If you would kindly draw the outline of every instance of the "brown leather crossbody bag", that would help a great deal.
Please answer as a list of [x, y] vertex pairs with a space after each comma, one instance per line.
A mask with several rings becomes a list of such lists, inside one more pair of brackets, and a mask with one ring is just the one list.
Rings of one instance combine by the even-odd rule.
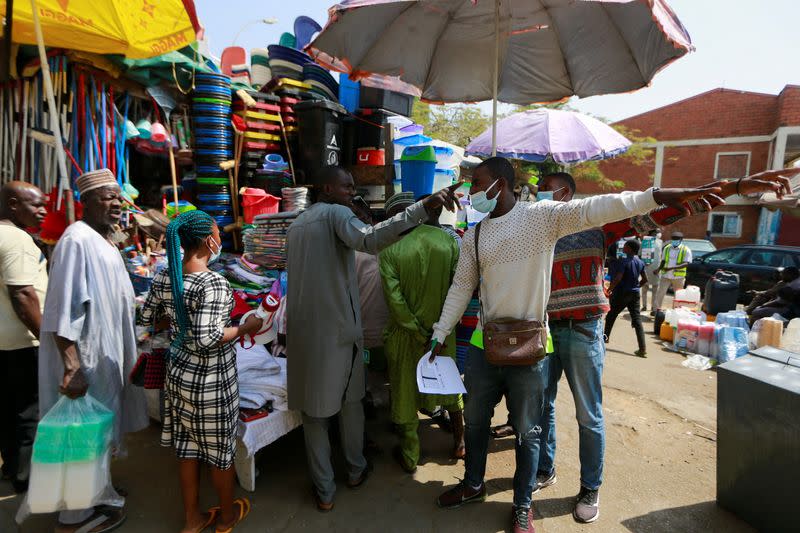
[[[535, 365], [547, 355], [547, 328], [545, 323], [538, 321], [502, 318], [483, 324], [483, 335], [485, 356], [488, 363], [498, 366], [526, 366]], [[486, 315], [483, 308], [481, 292], [482, 279], [479, 256], [479, 237], [482, 223], [478, 223], [475, 229], [475, 252], [479, 278], [479, 299], [482, 321]]]

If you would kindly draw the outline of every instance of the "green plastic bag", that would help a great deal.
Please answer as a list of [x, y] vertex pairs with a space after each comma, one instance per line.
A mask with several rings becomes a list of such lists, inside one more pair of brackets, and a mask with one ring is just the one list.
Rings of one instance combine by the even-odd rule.
[[115, 414], [92, 396], [87, 395], [74, 400], [62, 396], [40, 421], [33, 447], [29, 491], [17, 514], [16, 520], [20, 524], [30, 513], [46, 513], [64, 510], [78, 510], [91, 508], [99, 505], [122, 506], [124, 501], [113, 488], [110, 475], [111, 446]]
[[37, 428], [37, 433], [33, 448], [32, 461], [42, 463], [55, 463], [93, 460], [104, 453], [111, 443], [114, 414], [101, 403], [87, 394], [85, 397], [72, 400], [63, 395], [41, 420]]

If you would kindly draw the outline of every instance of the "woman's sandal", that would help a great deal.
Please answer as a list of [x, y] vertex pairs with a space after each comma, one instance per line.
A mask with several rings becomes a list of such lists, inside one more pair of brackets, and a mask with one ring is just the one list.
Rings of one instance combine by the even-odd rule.
[[216, 533], [228, 533], [232, 532], [236, 525], [237, 525], [249, 514], [251, 507], [249, 500], [246, 498], [239, 498], [233, 501], [234, 505], [239, 504], [239, 512], [238, 517], [232, 526], [224, 530], [219, 528], [219, 526], [216, 527]]
[[201, 533], [213, 524], [215, 524], [219, 514], [220, 508], [217, 506], [209, 508], [206, 512], [207, 518], [197, 531], [197, 533]]

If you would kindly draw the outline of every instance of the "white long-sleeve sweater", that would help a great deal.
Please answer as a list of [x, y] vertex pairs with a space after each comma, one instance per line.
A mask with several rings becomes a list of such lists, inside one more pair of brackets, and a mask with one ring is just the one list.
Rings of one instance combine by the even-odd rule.
[[[601, 195], [569, 202], [542, 201], [534, 203], [518, 202], [510, 212], [500, 217], [483, 219], [479, 245], [482, 280], [481, 293], [485, 316], [481, 316], [481, 323], [503, 318], [545, 321], [555, 244], [563, 236], [649, 212], [658, 206], [653, 197], [653, 190], [641, 192], [624, 192], [620, 194]], [[475, 252], [475, 232], [473, 228], [465, 236], [454, 279], [445, 301], [440, 319], [434, 326], [434, 338], [442, 344], [461, 318], [479, 281]]]

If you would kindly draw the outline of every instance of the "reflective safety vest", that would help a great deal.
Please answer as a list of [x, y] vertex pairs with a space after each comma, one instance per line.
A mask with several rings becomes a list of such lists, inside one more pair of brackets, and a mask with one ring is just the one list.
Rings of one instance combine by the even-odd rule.
[[[673, 248], [672, 244], [668, 244], [664, 247], [663, 251], [661, 267], [661, 272], [664, 272], [665, 267], [669, 266], [669, 260], [671, 249]], [[678, 251], [677, 264], [683, 263], [688, 247], [682, 244], [678, 246]], [[672, 271], [676, 278], [686, 277], [687, 271], [687, 267], [683, 267], [683, 268]]]

